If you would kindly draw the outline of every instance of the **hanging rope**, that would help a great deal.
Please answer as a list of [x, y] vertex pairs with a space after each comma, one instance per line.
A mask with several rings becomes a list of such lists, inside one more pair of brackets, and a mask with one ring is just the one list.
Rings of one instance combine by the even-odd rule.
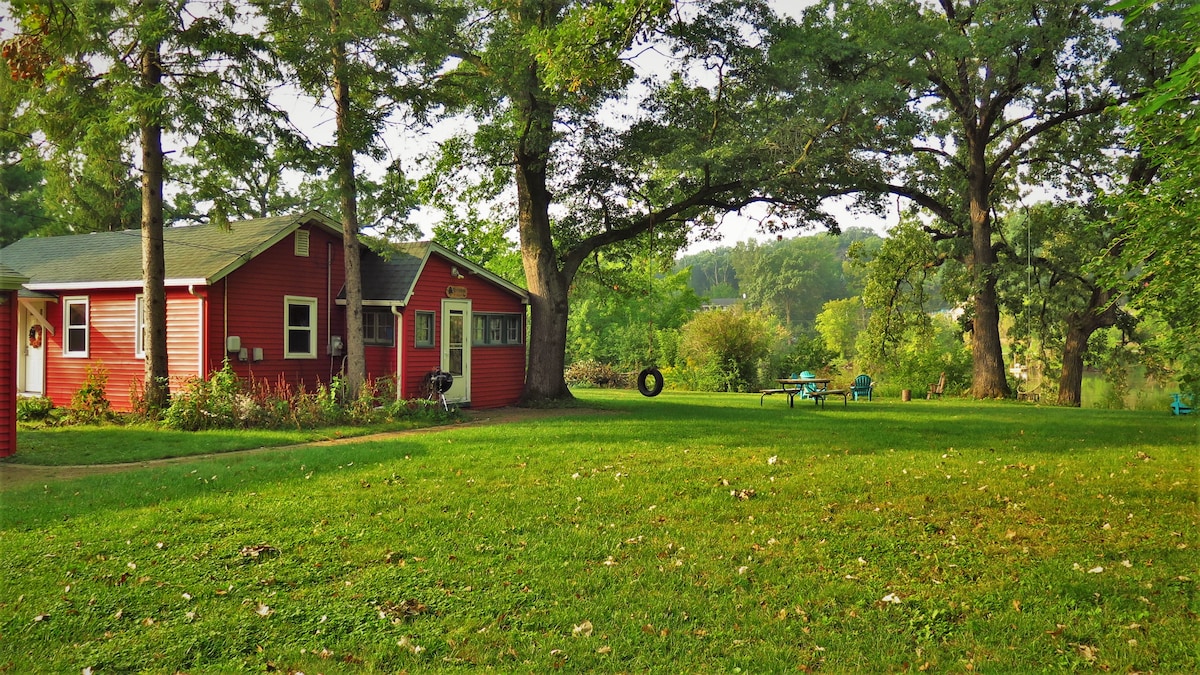
[[[651, 365], [639, 372], [638, 381], [638, 389], [641, 394], [648, 397], [655, 397], [662, 391], [664, 384], [662, 373], [655, 365]], [[653, 293], [654, 233], [654, 223], [652, 219], [648, 232], [649, 237], [648, 246], [648, 285], [647, 298]], [[647, 355], [646, 360], [653, 363], [654, 324], [652, 307], [648, 307]]]

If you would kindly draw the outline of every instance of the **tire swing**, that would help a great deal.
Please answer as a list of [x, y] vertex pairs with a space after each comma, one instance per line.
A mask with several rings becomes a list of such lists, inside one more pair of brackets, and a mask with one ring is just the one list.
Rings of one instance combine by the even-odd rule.
[[[657, 366], [652, 365], [640, 371], [637, 382], [639, 392], [646, 397], [656, 397], [664, 388], [664, 378]], [[653, 250], [654, 236], [653, 221], [649, 230], [650, 240], [649, 245], [651, 249], [648, 264], [649, 280], [652, 290], [653, 276]], [[649, 320], [648, 343], [648, 360], [653, 360], [653, 344], [654, 340], [653, 319]]]
[[[651, 366], [641, 371], [638, 377], [638, 390], [643, 396], [650, 397], [654, 397], [661, 393], [664, 386], [664, 381], [662, 373], [657, 367]], [[648, 380], [654, 380], [651, 385]]]

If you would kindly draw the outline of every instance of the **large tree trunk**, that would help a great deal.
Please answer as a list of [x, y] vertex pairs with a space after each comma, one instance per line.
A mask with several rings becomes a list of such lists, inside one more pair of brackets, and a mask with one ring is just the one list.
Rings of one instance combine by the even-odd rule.
[[[333, 50], [333, 96], [336, 108], [337, 154], [336, 170], [342, 215], [343, 245], [345, 272], [346, 304], [345, 342], [346, 346], [346, 368], [344, 372], [347, 394], [351, 398], [357, 397], [366, 378], [365, 349], [363, 334], [361, 260], [360, 250], [354, 151], [350, 126], [351, 104], [349, 86], [345, 73], [346, 67], [345, 43], [338, 37]], [[332, 23], [331, 29], [336, 35], [340, 30], [341, 0], [330, 0]]]
[[530, 95], [520, 111], [528, 122], [516, 153], [515, 166], [518, 200], [518, 224], [522, 257], [531, 303], [531, 319], [525, 384], [521, 400], [523, 405], [546, 401], [573, 399], [564, 379], [570, 280], [561, 271], [551, 235], [549, 211], [551, 196], [547, 188], [547, 165], [552, 130], [553, 110]]
[[[163, 212], [163, 174], [162, 125], [153, 112], [143, 110], [139, 115], [142, 157], [142, 196], [141, 225], [144, 319], [144, 331], [143, 335], [145, 403], [150, 411], [163, 410], [169, 403], [169, 396], [165, 282], [165, 264], [163, 242], [164, 217]], [[152, 96], [160, 95], [162, 77], [159, 44], [146, 45], [141, 53], [142, 83], [147, 93]]]
[[972, 230], [972, 249], [969, 266], [974, 285], [974, 311], [972, 337], [973, 376], [971, 394], [976, 399], [1008, 397], [1010, 392], [1005, 373], [999, 326], [999, 307], [996, 290], [996, 255], [992, 243], [992, 228], [989, 197], [990, 187], [985, 154], [986, 140], [975, 140], [971, 150], [971, 165], [968, 171], [969, 216]]
[[1110, 292], [1094, 289], [1088, 307], [1080, 312], [1071, 312], [1066, 319], [1067, 329], [1063, 350], [1063, 364], [1059, 382], [1058, 404], [1063, 406], [1080, 407], [1084, 361], [1090, 336], [1097, 330], [1116, 325], [1117, 311]]

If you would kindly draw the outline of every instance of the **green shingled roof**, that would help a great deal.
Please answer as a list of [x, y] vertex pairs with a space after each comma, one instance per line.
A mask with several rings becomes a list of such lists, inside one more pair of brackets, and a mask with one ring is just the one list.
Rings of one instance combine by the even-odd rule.
[[[364, 251], [361, 263], [363, 294], [363, 303], [387, 303], [408, 304], [418, 278], [431, 254], [436, 253], [466, 271], [477, 274], [520, 298], [524, 302], [528, 303], [529, 295], [527, 291], [433, 241], [406, 243], [388, 243], [382, 247], [382, 253], [371, 250]], [[344, 286], [337, 299], [342, 302], [346, 299]]]
[[23, 283], [28, 281], [28, 277], [19, 273], [19, 272], [0, 262], [0, 290], [15, 290], [20, 289]]
[[[0, 250], [0, 263], [30, 278], [29, 286], [61, 284], [134, 285], [142, 283], [140, 230], [123, 231], [24, 239]], [[336, 223], [317, 211], [301, 214], [239, 221], [222, 228], [211, 224], [168, 228], [164, 229], [164, 252], [167, 282], [211, 283], [227, 275], [301, 226], [307, 224], [321, 226], [335, 233], [340, 233]]]
[[386, 259], [375, 252], [363, 253], [361, 269], [364, 301], [407, 301], [427, 256], [430, 246], [429, 241], [420, 243], [390, 244]]

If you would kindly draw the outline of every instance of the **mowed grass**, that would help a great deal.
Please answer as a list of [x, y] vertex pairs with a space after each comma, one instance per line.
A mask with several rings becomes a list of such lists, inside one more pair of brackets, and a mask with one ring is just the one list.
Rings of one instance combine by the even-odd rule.
[[0, 669], [16, 672], [373, 672], [469, 670], [643, 672], [920, 671], [924, 672], [1086, 670], [1185, 672], [1198, 671], [1197, 470], [1200, 430], [1194, 417], [960, 401], [831, 403], [827, 409], [754, 395], [666, 393], [650, 400], [629, 392], [583, 391], [577, 395], [607, 412], [573, 411], [494, 426], [461, 426], [388, 440], [220, 457], [12, 490], [0, 494], [0, 538], [5, 570], [0, 586]]
[[44, 466], [92, 465], [137, 462], [287, 445], [360, 436], [368, 434], [404, 430], [429, 426], [432, 422], [417, 420], [402, 420], [359, 427], [345, 426], [315, 429], [179, 431], [159, 428], [152, 425], [85, 425], [21, 429], [18, 434], [17, 453], [0, 461], [10, 463]]

